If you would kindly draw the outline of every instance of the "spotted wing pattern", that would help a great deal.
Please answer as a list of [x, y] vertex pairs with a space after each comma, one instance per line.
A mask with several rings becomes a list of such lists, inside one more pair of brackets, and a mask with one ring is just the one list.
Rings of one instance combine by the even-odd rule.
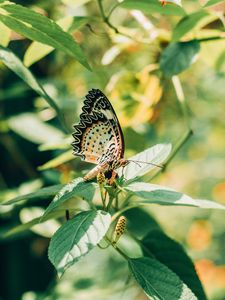
[[119, 122], [112, 106], [106, 96], [98, 89], [91, 89], [86, 96], [80, 117], [80, 121], [78, 125], [74, 125], [75, 130], [73, 134], [74, 140], [72, 144], [74, 154], [81, 157], [84, 160], [96, 164], [103, 164], [103, 163], [121, 159], [124, 155], [124, 141], [122, 131]]

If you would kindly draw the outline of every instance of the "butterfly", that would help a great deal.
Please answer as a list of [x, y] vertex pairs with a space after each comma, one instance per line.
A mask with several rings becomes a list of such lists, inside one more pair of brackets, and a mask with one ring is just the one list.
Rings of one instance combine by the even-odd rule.
[[85, 98], [80, 119], [79, 124], [73, 126], [75, 131], [72, 133], [74, 140], [72, 144], [73, 148], [73, 154], [81, 157], [82, 160], [95, 164], [98, 166], [95, 167], [84, 176], [85, 181], [93, 179], [100, 173], [105, 173], [127, 165], [129, 160], [124, 159], [124, 139], [121, 127], [115, 112], [108, 98], [98, 89], [93, 89], [88, 92]]

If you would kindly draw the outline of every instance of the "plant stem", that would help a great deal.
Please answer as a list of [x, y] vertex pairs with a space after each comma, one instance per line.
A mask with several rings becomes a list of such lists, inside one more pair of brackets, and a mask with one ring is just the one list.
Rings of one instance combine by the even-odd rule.
[[107, 240], [107, 241], [120, 255], [127, 260], [130, 258], [118, 247], [112, 244], [111, 240], [110, 240], [106, 235], [104, 239]]
[[214, 40], [225, 39], [225, 36], [221, 35], [221, 36], [208, 37], [199, 39], [195, 39], [199, 42], [205, 42]]
[[101, 15], [104, 22], [111, 28], [116, 32], [114, 33], [119, 33], [118, 29], [112, 24], [111, 23], [109, 20], [109, 17], [111, 13], [107, 16], [105, 14], [104, 9], [102, 4], [102, 0], [97, 0], [100, 12]]
[[119, 2], [117, 3], [113, 6], [108, 14], [107, 19], [109, 20], [110, 17], [114, 11], [120, 4]]
[[118, 210], [119, 208], [118, 195], [118, 193], [116, 193], [115, 202], [115, 209]]
[[101, 198], [103, 206], [103, 210], [107, 209], [106, 208], [105, 202], [106, 200], [106, 192], [104, 196], [104, 192], [102, 184], [99, 184]]
[[163, 166], [163, 170], [164, 172], [170, 162], [177, 153], [187, 141], [193, 134], [193, 130], [192, 129], [188, 129], [188, 130], [180, 140], [181, 141], [178, 141], [174, 148], [172, 152], [167, 159]]
[[113, 246], [119, 254], [125, 258], [127, 260], [129, 260], [129, 257], [117, 246]]
[[106, 24], [109, 27], [114, 30], [115, 33], [118, 34], [122, 35], [128, 38], [137, 43], [150, 44], [152, 43], [150, 41], [150, 43], [145, 40], [139, 39], [137, 39], [130, 35], [124, 32], [122, 32], [109, 21], [111, 14], [114, 10], [116, 7], [120, 5], [120, 3], [114, 7], [112, 9], [108, 15], [107, 17], [106, 15], [102, 4], [102, 0], [97, 0], [97, 1], [99, 8], [101, 16], [103, 20]]
[[113, 196], [109, 194], [109, 200], [108, 204], [106, 208], [106, 212], [107, 210], [108, 212], [111, 207], [112, 203], [114, 199], [114, 197], [111, 197]]

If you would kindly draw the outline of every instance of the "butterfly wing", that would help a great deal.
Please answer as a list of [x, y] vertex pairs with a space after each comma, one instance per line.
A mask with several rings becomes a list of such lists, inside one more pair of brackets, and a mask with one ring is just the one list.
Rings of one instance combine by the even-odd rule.
[[74, 126], [75, 132], [73, 133], [74, 141], [72, 144], [75, 155], [81, 156], [82, 159], [88, 162], [99, 164], [103, 163], [107, 161], [117, 160], [123, 157], [124, 153], [124, 139], [120, 125], [112, 106], [106, 96], [98, 89], [92, 89], [86, 96], [80, 117], [80, 121], [79, 124]]

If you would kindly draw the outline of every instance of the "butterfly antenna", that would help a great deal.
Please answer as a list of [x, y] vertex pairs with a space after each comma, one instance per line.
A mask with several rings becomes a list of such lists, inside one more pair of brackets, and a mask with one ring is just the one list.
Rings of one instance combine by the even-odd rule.
[[140, 166], [140, 162], [141, 163], [152, 165], [159, 168], [163, 169], [165, 167], [162, 165], [160, 165], [148, 162], [133, 160], [129, 160], [127, 161], [133, 162]]

